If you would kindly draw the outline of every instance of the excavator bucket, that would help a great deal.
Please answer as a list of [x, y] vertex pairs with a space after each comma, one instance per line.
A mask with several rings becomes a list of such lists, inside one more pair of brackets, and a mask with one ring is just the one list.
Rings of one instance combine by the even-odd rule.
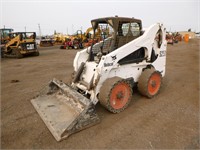
[[100, 120], [97, 114], [96, 114], [94, 106], [91, 101], [66, 84], [56, 79], [53, 79], [49, 84], [38, 96], [31, 100], [31, 102], [38, 113], [55, 138], [58, 141], [60, 141], [72, 134], [86, 128], [96, 124], [100, 122]]

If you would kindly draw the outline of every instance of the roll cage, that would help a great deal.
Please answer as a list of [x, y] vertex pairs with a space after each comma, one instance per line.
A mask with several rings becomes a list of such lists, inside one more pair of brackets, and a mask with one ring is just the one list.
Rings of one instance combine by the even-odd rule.
[[11, 32], [13, 33], [9, 33], [9, 38], [12, 39], [18, 36], [19, 35], [20, 36], [20, 40], [27, 39], [34, 39], [35, 41], [36, 37], [36, 33], [34, 32]]
[[[97, 28], [103, 24], [104, 25], [106, 25], [110, 27], [112, 31], [112, 33], [108, 33], [111, 35], [106, 35], [108, 37], [105, 43], [105, 36], [104, 34], [103, 37], [103, 42], [101, 48], [101, 52], [103, 55], [115, 50], [133, 40], [142, 35], [142, 21], [138, 19], [133, 18], [119, 17], [115, 16], [117, 17], [110, 17], [95, 19], [91, 21], [92, 27], [94, 32], [94, 36], [97, 29]], [[93, 43], [90, 50], [90, 55], [89, 60], [93, 62], [94, 52], [93, 52], [95, 48], [92, 47], [94, 47], [94, 43]], [[102, 32], [103, 34], [105, 33], [103, 32]], [[95, 37], [96, 36], [92, 37], [95, 38]]]

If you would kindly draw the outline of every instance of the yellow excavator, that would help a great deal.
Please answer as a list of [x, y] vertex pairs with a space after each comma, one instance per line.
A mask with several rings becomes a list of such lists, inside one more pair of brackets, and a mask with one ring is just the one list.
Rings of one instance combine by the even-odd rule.
[[[84, 34], [82, 31], [83, 30], [77, 30], [76, 34], [72, 35], [72, 38], [75, 39], [81, 39], [82, 42], [86, 42], [90, 39], [93, 39], [94, 35], [94, 32], [92, 27], [89, 27]], [[97, 31], [95, 33], [95, 38], [100, 38], [101, 37], [101, 33], [102, 33], [101, 29], [98, 27]]]
[[39, 52], [36, 45], [36, 33], [34, 32], [11, 32], [13, 33], [9, 33], [9, 37], [8, 41], [1, 49], [1, 56], [4, 57], [10, 57], [21, 58], [25, 56], [30, 54], [35, 56], [39, 56]]

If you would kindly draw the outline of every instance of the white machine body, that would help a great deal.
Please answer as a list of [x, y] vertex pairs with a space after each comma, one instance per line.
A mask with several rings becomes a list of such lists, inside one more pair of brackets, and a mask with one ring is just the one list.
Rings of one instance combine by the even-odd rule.
[[[74, 71], [76, 72], [80, 66], [83, 61], [85, 66], [80, 78], [85, 84], [81, 84], [81, 82], [76, 83], [72, 83], [74, 88], [76, 87], [82, 90], [91, 95], [90, 98], [95, 105], [98, 101], [98, 94], [103, 83], [106, 79], [111, 78], [115, 76], [125, 79], [129, 78], [133, 78], [134, 82], [137, 82], [141, 74], [143, 69], [150, 65], [154, 68], [161, 73], [162, 77], [164, 77], [165, 73], [166, 59], [166, 55], [167, 43], [165, 39], [166, 34], [166, 30], [163, 24], [157, 23], [147, 28], [143, 34], [139, 37], [130, 42], [111, 52], [106, 55], [102, 56], [99, 62], [91, 61], [87, 61], [89, 55], [89, 51], [90, 47], [87, 48], [77, 53], [73, 63]], [[140, 48], [145, 48], [145, 59], [138, 63], [134, 63], [121, 65], [117, 62]], [[156, 36], [159, 30], [162, 34], [161, 35], [161, 44], [159, 48], [158, 43]], [[150, 62], [151, 54], [153, 49], [157, 57], [154, 62]], [[87, 88], [87, 85], [91, 84], [92, 83], [94, 88], [90, 89]], [[103, 43], [101, 42], [94, 45], [94, 46], [98, 46]]]

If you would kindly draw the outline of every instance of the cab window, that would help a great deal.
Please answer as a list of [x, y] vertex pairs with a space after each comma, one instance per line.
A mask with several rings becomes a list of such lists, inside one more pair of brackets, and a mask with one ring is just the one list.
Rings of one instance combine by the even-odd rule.
[[140, 36], [140, 27], [138, 23], [131, 23], [131, 31], [133, 36]]
[[128, 34], [130, 23], [123, 23], [122, 26], [122, 35], [125, 36]]

